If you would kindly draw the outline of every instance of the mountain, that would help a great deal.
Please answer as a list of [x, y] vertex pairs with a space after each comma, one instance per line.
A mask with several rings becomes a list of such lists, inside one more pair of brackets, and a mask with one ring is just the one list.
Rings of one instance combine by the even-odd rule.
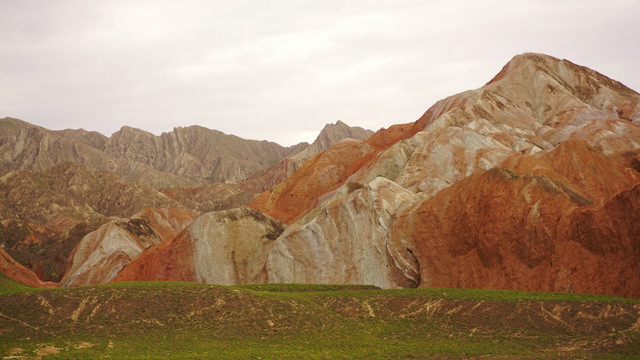
[[158, 192], [138, 183], [124, 181], [109, 171], [90, 170], [71, 162], [64, 162], [42, 171], [10, 171], [0, 178], [0, 215], [3, 220], [0, 230], [0, 245], [15, 259], [35, 272], [42, 280], [59, 281], [63, 271], [64, 263], [73, 249], [83, 236], [114, 217], [127, 217], [149, 206], [160, 207], [181, 207], [179, 203]]
[[247, 140], [198, 126], [176, 128], [171, 132], [157, 136], [142, 130], [125, 126], [108, 138], [96, 133], [83, 130], [71, 130], [53, 131], [12, 118], [0, 119], [0, 172], [15, 170], [43, 170], [62, 162], [70, 161], [92, 170], [105, 170], [112, 171], [125, 180], [138, 181], [152, 188], [197, 186], [218, 182], [238, 182], [258, 171], [274, 164], [286, 156], [299, 152], [309, 144], [304, 143], [288, 148], [266, 141]]
[[[124, 178], [144, 179], [154, 187], [165, 187], [172, 184], [154, 184], [150, 174], [140, 170], [146, 167], [187, 180], [184, 184], [188, 186], [196, 184], [201, 185], [219, 182], [234, 183], [242, 180], [256, 172], [276, 163], [281, 159], [304, 148], [306, 144], [299, 144], [290, 148], [286, 148], [272, 142], [251, 140], [247, 140], [217, 131], [198, 126], [191, 126], [184, 128], [176, 128], [171, 132], [157, 136], [141, 130], [128, 127], [124, 127], [110, 137], [105, 146], [105, 153], [127, 165], [117, 168], [115, 173]], [[127, 163], [140, 164], [144, 167], [133, 167]]]
[[[156, 136], [146, 131], [125, 126], [108, 138], [96, 132], [89, 132], [82, 129], [53, 131], [12, 118], [0, 119], [0, 174], [13, 170], [29, 170], [42, 171], [62, 162], [72, 162], [91, 170], [104, 170], [113, 172], [124, 180], [137, 181], [151, 188], [197, 187], [215, 183], [238, 183], [254, 175], [254, 181], [260, 182], [261, 173], [273, 166], [286, 159], [294, 159], [297, 164], [316, 153], [345, 138], [361, 138], [371, 135], [371, 131], [349, 126], [340, 121], [326, 125], [312, 145], [302, 143], [289, 147], [283, 147], [273, 142], [248, 140], [199, 126], [179, 127], [170, 132]], [[244, 185], [243, 189], [252, 192], [263, 192], [266, 186], [264, 181], [258, 185]], [[287, 176], [293, 171], [287, 171]]]
[[[416, 122], [391, 126], [363, 139], [343, 139], [298, 165], [295, 154], [288, 154], [255, 177], [236, 185], [248, 193], [275, 184], [255, 198], [246, 208], [211, 212], [201, 215], [177, 235], [139, 247], [118, 264], [110, 259], [136, 241], [107, 242], [110, 253], [88, 262], [87, 251], [76, 252], [73, 263], [91, 273], [80, 282], [62, 282], [67, 285], [129, 280], [185, 280], [229, 284], [264, 282], [345, 283], [373, 284], [383, 288], [424, 287], [490, 288], [580, 292], [640, 297], [640, 234], [637, 226], [640, 209], [640, 94], [588, 68], [542, 54], [527, 53], [513, 57], [493, 79], [480, 88], [453, 95], [434, 104]], [[198, 193], [219, 190], [195, 188], [163, 190], [173, 201], [202, 201]], [[157, 152], [137, 150], [140, 165], [161, 167], [167, 164]], [[193, 169], [197, 181], [197, 162], [177, 160], [181, 169]], [[103, 248], [103, 240], [87, 240], [93, 250]], [[91, 235], [96, 239], [108, 239], [110, 231], [106, 226], [101, 236]], [[153, 138], [142, 134], [141, 145]]]
[[[500, 288], [601, 293], [640, 297], [640, 237], [636, 232], [639, 175], [637, 166], [640, 149], [640, 95], [627, 87], [585, 67], [537, 53], [516, 56], [486, 86], [441, 100], [429, 109], [418, 121], [381, 131], [362, 142], [340, 143], [311, 159], [283, 183], [263, 193], [249, 206], [291, 225], [276, 242], [265, 264], [270, 282], [372, 282], [385, 287], [418, 286]], [[393, 182], [384, 198], [399, 200], [380, 205], [379, 187], [386, 181]]]
[[[341, 160], [338, 181], [330, 181], [310, 193], [305, 189], [320, 179], [316, 166], [311, 166], [297, 173], [288, 181], [260, 195], [250, 206], [289, 223], [314, 207], [318, 198], [352, 179], [370, 181], [381, 175], [419, 193], [432, 194], [480, 169], [487, 169], [498, 164], [512, 154], [523, 152], [529, 154], [551, 150], [560, 143], [572, 138], [584, 138], [605, 155], [628, 164], [638, 151], [638, 93], [596, 72], [569, 62], [538, 54], [525, 54], [516, 57], [487, 85], [479, 89], [462, 93], [440, 101], [433, 106], [415, 123], [393, 126], [365, 140], [365, 145], [373, 146], [363, 155]], [[344, 149], [335, 147], [318, 156], [344, 158]], [[305, 199], [295, 195], [303, 192]], [[280, 217], [274, 212], [287, 214]]]
[[[110, 137], [81, 129], [53, 131], [12, 118], [0, 118], [0, 219], [6, 220], [0, 232], [0, 243], [10, 255], [33, 271], [43, 280], [59, 281], [67, 257], [83, 236], [115, 217], [126, 218], [148, 207], [167, 207], [184, 209], [196, 215], [209, 212], [242, 206], [252, 201], [261, 189], [252, 192], [228, 182], [238, 181], [300, 151], [310, 147], [305, 142], [286, 149], [272, 142], [248, 140], [197, 126], [182, 128], [157, 136], [139, 129], [124, 127]], [[335, 139], [351, 135], [357, 136], [367, 132], [359, 128], [351, 128], [340, 122], [325, 128], [313, 146], [326, 146]], [[281, 183], [285, 177], [276, 180]]]
[[318, 136], [312, 144], [295, 154], [280, 161], [276, 164], [249, 177], [238, 184], [240, 188], [253, 193], [260, 193], [270, 188], [283, 182], [308, 159], [314, 155], [323, 151], [343, 140], [348, 139], [364, 139], [372, 135], [373, 131], [364, 129], [360, 127], [351, 127], [341, 121], [338, 121], [334, 124], [328, 124], [323, 128]]

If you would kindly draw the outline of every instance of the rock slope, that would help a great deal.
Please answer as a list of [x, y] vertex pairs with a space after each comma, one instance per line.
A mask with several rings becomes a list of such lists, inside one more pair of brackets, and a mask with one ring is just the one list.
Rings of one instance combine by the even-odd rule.
[[182, 210], [166, 208], [162, 209], [148, 208], [127, 219], [120, 219], [111, 221], [83, 238], [73, 251], [67, 264], [68, 269], [61, 281], [62, 286], [72, 286], [102, 284], [107, 283], [113, 279], [122, 268], [144, 250], [165, 240], [172, 239], [189, 224], [194, 220], [193, 216]]
[[288, 227], [275, 244], [268, 257], [266, 267], [269, 282], [323, 283], [334, 284], [369, 284], [385, 288], [394, 287], [417, 287], [419, 280], [419, 268], [415, 257], [406, 244], [394, 242], [389, 236], [389, 229], [393, 218], [416, 200], [413, 193], [386, 179], [380, 177], [365, 186], [359, 183], [349, 183], [342, 189], [346, 194], [332, 198], [314, 210], [315, 215], [307, 222], [301, 221]]
[[204, 282], [227, 285], [260, 283], [265, 281], [264, 265], [268, 254], [275, 241], [286, 227], [280, 222], [252, 209], [243, 208], [208, 213], [201, 216], [192, 223], [178, 236], [148, 249], [121, 271], [113, 281], [150, 280], [171, 280]]
[[16, 261], [0, 247], [0, 272], [13, 279], [29, 286], [41, 288], [56, 288], [61, 286], [59, 284], [52, 282], [44, 282], [39, 279], [36, 274]]

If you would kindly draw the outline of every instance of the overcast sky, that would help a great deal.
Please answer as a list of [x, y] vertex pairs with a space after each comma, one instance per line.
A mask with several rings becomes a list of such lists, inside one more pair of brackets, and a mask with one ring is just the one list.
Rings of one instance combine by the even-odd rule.
[[514, 55], [524, 52], [542, 52], [587, 66], [640, 91], [640, 0], [456, 1], [297, 0], [171, 1], [2, 0], [0, 4], [0, 117], [11, 116], [51, 129], [80, 128], [98, 131], [108, 136], [126, 124], [159, 134], [178, 126], [201, 125], [246, 138], [272, 140], [284, 145], [313, 140], [323, 125], [340, 121], [374, 130], [394, 124], [414, 121], [437, 100], [461, 91], [480, 87], [494, 76]]

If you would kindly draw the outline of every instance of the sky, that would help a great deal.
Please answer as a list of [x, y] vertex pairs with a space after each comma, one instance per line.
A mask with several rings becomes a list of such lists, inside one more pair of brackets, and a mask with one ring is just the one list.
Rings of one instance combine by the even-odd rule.
[[491, 79], [514, 55], [526, 52], [540, 52], [588, 66], [640, 92], [640, 0], [439, 1], [327, 0], [142, 1], [0, 0], [0, 118], [10, 116], [51, 129], [81, 128], [110, 135], [125, 125], [140, 128], [158, 135], [181, 126], [200, 125], [249, 139], [270, 140], [287, 146], [303, 141], [312, 142], [324, 125], [338, 121], [374, 130], [417, 120], [436, 101], [462, 91], [478, 88]]

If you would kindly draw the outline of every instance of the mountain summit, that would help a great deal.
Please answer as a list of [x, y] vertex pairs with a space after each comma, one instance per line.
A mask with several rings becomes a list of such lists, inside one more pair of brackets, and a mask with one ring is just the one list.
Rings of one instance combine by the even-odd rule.
[[457, 94], [437, 102], [416, 122], [384, 129], [363, 141], [337, 145], [309, 160], [285, 182], [265, 192], [249, 205], [290, 225], [272, 248], [264, 268], [272, 282], [366, 283], [386, 287], [412, 286], [513, 288], [532, 290], [592, 292], [640, 297], [640, 234], [635, 225], [640, 219], [640, 172], [640, 94], [590, 69], [546, 55], [529, 53], [514, 57], [489, 83], [478, 89]]

